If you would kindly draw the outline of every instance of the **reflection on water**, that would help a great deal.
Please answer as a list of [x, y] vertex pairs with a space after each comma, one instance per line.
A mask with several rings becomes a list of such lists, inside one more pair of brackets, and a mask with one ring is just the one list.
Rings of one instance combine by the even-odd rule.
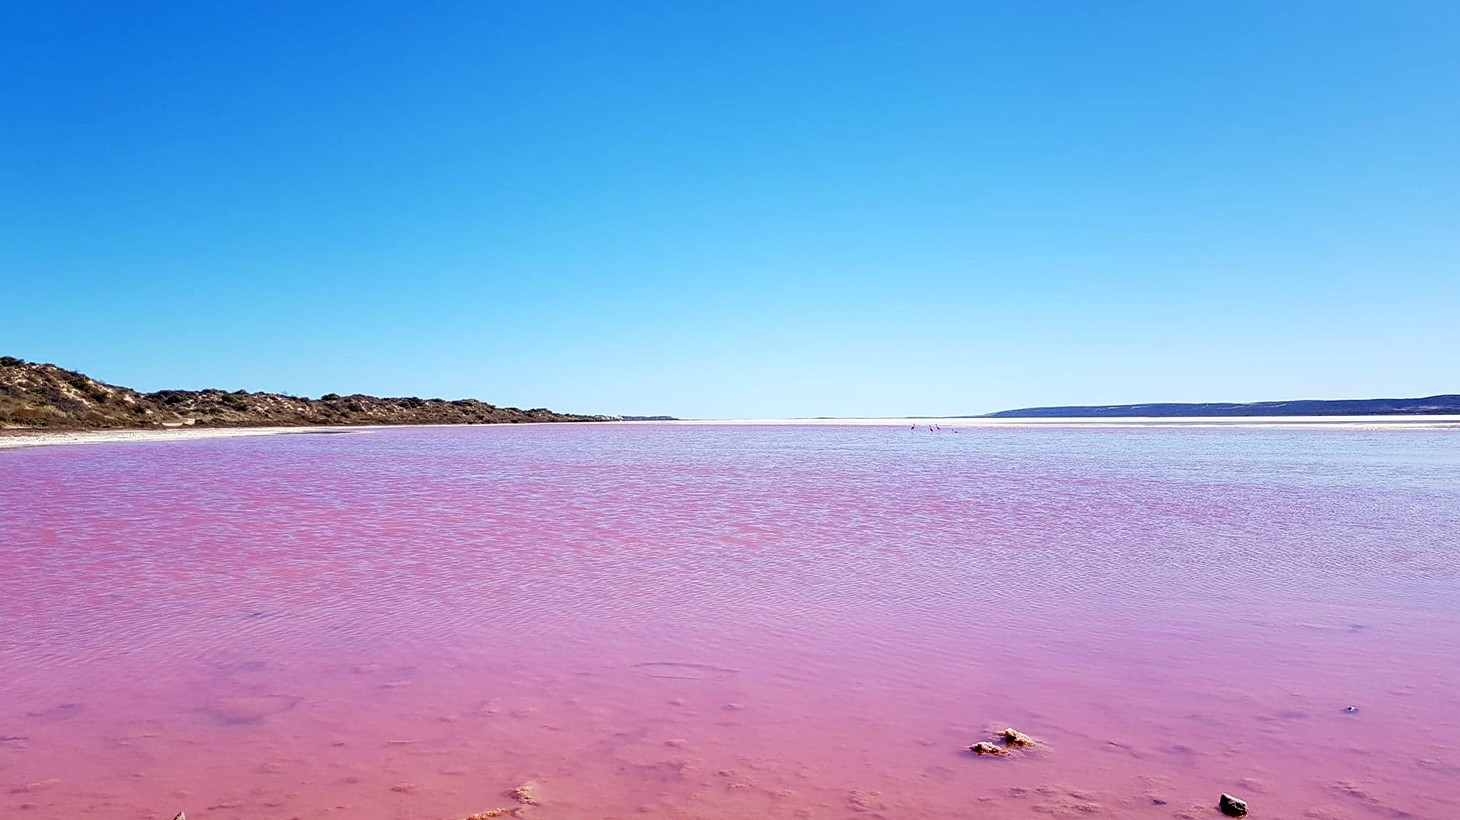
[[[887, 427], [588, 426], [399, 429], [347, 436], [289, 436], [0, 452], [0, 817], [165, 818], [457, 818], [501, 808], [529, 817], [1210, 817], [1222, 791], [1245, 797], [1258, 817], [1460, 817], [1460, 606], [1460, 441], [1451, 430], [969, 429], [960, 436]], [[967, 746], [1011, 725], [1041, 741], [1006, 757], [972, 755]]]

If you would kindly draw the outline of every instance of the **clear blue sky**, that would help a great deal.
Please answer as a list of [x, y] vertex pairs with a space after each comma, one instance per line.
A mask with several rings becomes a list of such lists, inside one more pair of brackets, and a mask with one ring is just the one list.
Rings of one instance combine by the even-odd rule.
[[76, 3], [6, 2], [0, 12], [0, 353], [54, 362], [127, 386], [431, 395], [578, 411], [717, 416], [960, 414], [1039, 404], [1423, 395], [1460, 388], [1460, 2], [834, 2]]

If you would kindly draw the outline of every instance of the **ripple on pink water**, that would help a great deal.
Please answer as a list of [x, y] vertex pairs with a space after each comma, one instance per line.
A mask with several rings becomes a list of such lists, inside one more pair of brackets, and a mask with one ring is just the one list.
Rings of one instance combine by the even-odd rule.
[[[1210, 817], [1223, 790], [1248, 798], [1256, 818], [1460, 817], [1460, 439], [1449, 431], [997, 429], [953, 436], [878, 427], [549, 426], [413, 430], [7, 451], [0, 459], [0, 817], [211, 818], [453, 818], [518, 807], [529, 817]], [[973, 756], [966, 748], [1007, 725], [1036, 736], [1039, 746], [1001, 758]]]

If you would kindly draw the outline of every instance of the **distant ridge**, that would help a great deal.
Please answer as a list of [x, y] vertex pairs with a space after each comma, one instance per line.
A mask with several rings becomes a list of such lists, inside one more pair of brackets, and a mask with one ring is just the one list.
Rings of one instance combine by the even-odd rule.
[[58, 367], [5, 356], [0, 358], [0, 429], [115, 429], [175, 426], [228, 427], [336, 425], [485, 424], [608, 420], [613, 417], [564, 414], [541, 408], [525, 410], [513, 407], [500, 407], [474, 399], [381, 398], [372, 396], [327, 394], [317, 399], [272, 393], [217, 390], [166, 390], [147, 393], [104, 383], [83, 374]]
[[1008, 410], [987, 414], [983, 417], [1008, 418], [1150, 417], [1273, 416], [1347, 416], [1380, 415], [1460, 415], [1460, 394], [1447, 394], [1421, 398], [1333, 400], [1304, 400], [1246, 403], [1166, 403], [1090, 406], [1039, 407]]

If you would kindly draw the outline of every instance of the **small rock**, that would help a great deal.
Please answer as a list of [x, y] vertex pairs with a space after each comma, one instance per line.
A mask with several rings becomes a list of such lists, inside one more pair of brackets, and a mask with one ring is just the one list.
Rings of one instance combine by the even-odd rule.
[[1344, 710], [1348, 713], [1356, 713], [1359, 709], [1355, 706], [1351, 705]]
[[530, 781], [512, 789], [508, 794], [511, 798], [525, 805], [537, 805], [539, 802], [538, 790], [539, 786], [534, 782]]
[[1009, 754], [1005, 749], [999, 747], [993, 743], [986, 741], [980, 741], [970, 746], [969, 749], [979, 755], [990, 755], [1001, 756]]
[[179, 812], [172, 820], [187, 820], [185, 812]]
[[1009, 747], [1027, 747], [1035, 745], [1035, 741], [1029, 736], [1012, 728], [1005, 728], [999, 735]]
[[1219, 809], [1226, 815], [1230, 817], [1242, 817], [1248, 815], [1248, 806], [1246, 802], [1229, 794], [1223, 793], [1219, 799]]

